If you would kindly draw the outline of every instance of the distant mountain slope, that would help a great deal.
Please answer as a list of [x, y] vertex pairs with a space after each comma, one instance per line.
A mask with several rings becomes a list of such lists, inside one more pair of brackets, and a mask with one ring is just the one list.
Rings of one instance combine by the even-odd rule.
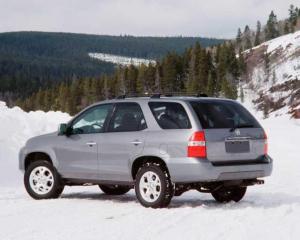
[[0, 96], [5, 92], [19, 92], [25, 95], [39, 88], [51, 85], [54, 81], [59, 81], [76, 76], [94, 76], [103, 73], [112, 73], [114, 66], [112, 63], [102, 62], [89, 57], [87, 53], [104, 53], [132, 57], [151, 59], [158, 59], [170, 51], [174, 51], [180, 53], [198, 41], [204, 46], [211, 46], [223, 42], [223, 40], [195, 37], [144, 37], [122, 36], [107, 36], [64, 33], [29, 32], [0, 33]]
[[271, 113], [280, 114], [290, 113], [294, 118], [300, 118], [300, 31], [290, 34], [288, 34], [264, 43], [250, 50], [245, 51], [244, 55], [247, 65], [247, 72], [246, 83], [249, 88], [253, 89], [257, 93], [254, 100], [258, 108], [264, 111], [266, 116]]

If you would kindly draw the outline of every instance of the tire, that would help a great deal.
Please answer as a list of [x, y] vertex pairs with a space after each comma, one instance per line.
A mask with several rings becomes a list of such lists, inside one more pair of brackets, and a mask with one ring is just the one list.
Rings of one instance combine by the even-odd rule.
[[64, 186], [60, 177], [56, 170], [49, 161], [40, 160], [32, 163], [28, 167], [25, 172], [24, 179], [24, 183], [26, 190], [31, 197], [37, 200], [44, 199], [49, 199], [58, 198], [61, 194], [63, 192]]
[[121, 195], [125, 194], [130, 191], [131, 187], [127, 186], [115, 185], [99, 185], [99, 187], [105, 194], [112, 195]]
[[138, 170], [136, 177], [135, 186], [135, 190], [137, 198], [141, 204], [145, 207], [158, 208], [163, 208], [168, 206], [172, 198], [174, 193], [174, 189], [168, 171], [164, 168], [157, 164], [153, 163], [147, 163]]
[[213, 197], [217, 202], [224, 203], [232, 201], [239, 202], [244, 196], [246, 192], [247, 188], [248, 187], [222, 187], [222, 188], [216, 191], [211, 193]]

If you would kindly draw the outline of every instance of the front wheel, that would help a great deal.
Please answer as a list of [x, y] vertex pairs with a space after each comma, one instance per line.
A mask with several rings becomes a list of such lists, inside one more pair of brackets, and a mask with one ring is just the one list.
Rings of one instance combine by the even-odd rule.
[[159, 208], [167, 207], [169, 204], [173, 196], [173, 186], [171, 182], [170, 177], [166, 169], [157, 164], [152, 163], [148, 163], [139, 169], [136, 177], [135, 186], [135, 190], [137, 198], [144, 207]]
[[247, 188], [248, 187], [242, 187], [236, 186], [238, 187], [223, 187], [211, 193], [214, 198], [217, 202], [224, 203], [232, 201], [239, 202], [244, 196], [246, 192]]
[[125, 194], [129, 191], [130, 191], [131, 188], [129, 186], [113, 185], [99, 185], [99, 187], [105, 194], [112, 195], [121, 195]]
[[47, 161], [40, 160], [32, 163], [28, 167], [25, 172], [24, 179], [24, 183], [26, 190], [31, 197], [38, 200], [43, 199], [58, 198], [62, 192], [64, 188], [64, 186], [59, 175], [53, 166]]

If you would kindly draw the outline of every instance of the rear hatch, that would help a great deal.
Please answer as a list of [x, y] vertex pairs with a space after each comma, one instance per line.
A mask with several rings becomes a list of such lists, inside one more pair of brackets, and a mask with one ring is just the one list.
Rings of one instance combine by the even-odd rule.
[[190, 103], [196, 114], [205, 133], [207, 157], [208, 160], [217, 165], [227, 164], [241, 164], [249, 162], [261, 161], [263, 159], [265, 152], [265, 136], [264, 131], [257, 121], [242, 105], [234, 101], [217, 99], [202, 99], [204, 100], [191, 101]]

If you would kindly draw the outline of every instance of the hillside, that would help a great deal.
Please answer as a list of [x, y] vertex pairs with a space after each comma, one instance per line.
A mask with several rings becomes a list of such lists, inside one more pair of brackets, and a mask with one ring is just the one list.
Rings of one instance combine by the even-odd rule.
[[263, 43], [256, 47], [246, 51], [243, 53], [247, 66], [247, 72], [245, 78], [245, 87], [253, 90], [253, 100], [257, 108], [263, 111], [266, 118], [271, 114], [275, 115], [288, 114], [296, 118], [300, 118], [300, 37], [300, 31], [297, 32], [285, 35]]
[[104, 73], [112, 73], [115, 66], [111, 63], [97, 60], [89, 57], [88, 53], [103, 53], [131, 57], [151, 59], [159, 59], [168, 52], [173, 52], [182, 53], [185, 49], [198, 42], [204, 47], [214, 45], [223, 42], [223, 40], [195, 37], [145, 37], [123, 36], [107, 36], [65, 33], [27, 32], [0, 33], [0, 100], [4, 95], [16, 94], [22, 96], [26, 96], [40, 88], [44, 88], [58, 81], [64, 81], [73, 79], [77, 77], [82, 77], [97, 76]]

